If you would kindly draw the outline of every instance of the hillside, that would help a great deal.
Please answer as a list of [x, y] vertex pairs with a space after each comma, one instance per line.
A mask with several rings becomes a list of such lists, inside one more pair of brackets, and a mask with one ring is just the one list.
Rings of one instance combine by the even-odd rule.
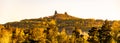
[[[64, 28], [66, 29], [68, 33], [73, 33], [71, 31], [75, 28], [77, 27], [78, 28], [82, 30], [83, 31], [87, 31], [92, 27], [101, 27], [104, 22], [104, 20], [97, 19], [99, 20], [91, 19], [85, 19], [74, 17], [66, 13], [68, 12], [63, 13], [65, 14], [60, 14], [55, 11], [55, 14], [52, 16], [45, 17], [41, 18], [31, 19], [26, 19], [22, 20], [19, 22], [9, 22], [3, 25], [6, 26], [14, 27], [21, 28], [30, 28], [28, 29], [35, 28], [39, 27], [37, 28], [42, 27], [50, 27], [47, 25], [51, 25], [50, 22], [56, 22], [53, 24], [59, 28], [59, 32], [60, 31]], [[111, 24], [115, 24], [112, 22], [116, 22], [114, 21], [108, 21], [112, 23]], [[120, 25], [119, 21], [118, 22]]]
[[106, 20], [95, 19], [97, 20], [93, 19], [88, 19], [78, 18], [70, 15], [66, 12], [62, 14], [61, 13], [57, 13], [57, 11], [54, 12], [56, 13], [52, 16], [45, 17], [41, 18], [29, 19], [25, 19], [18, 22], [9, 22], [5, 24], [0, 24], [0, 43], [76, 43], [74, 42], [81, 43], [81, 42], [86, 43], [90, 42], [93, 43], [109, 43], [105, 41], [108, 40], [106, 41], [110, 41], [108, 39], [114, 38], [111, 40], [114, 41], [114, 40], [119, 43], [119, 41], [116, 41], [120, 39], [119, 36], [120, 38], [119, 34], [120, 30], [120, 21], [114, 21], [116, 20], [112, 21]]
[[55, 13], [53, 16], [44, 17], [42, 18], [30, 19], [26, 19], [22, 20], [19, 22], [10, 22], [3, 25], [6, 26], [21, 28], [27, 28], [32, 29], [30, 28], [44, 27], [49, 27], [47, 26], [51, 23], [50, 22], [54, 21], [55, 23], [55, 27], [56, 25], [59, 29], [60, 32], [64, 27], [67, 31], [67, 32], [71, 34], [73, 29], [77, 27], [78, 28], [84, 31], [88, 31], [91, 27], [101, 27], [104, 21], [102, 20], [86, 19], [85, 19], [74, 17], [66, 13], [68, 12], [63, 13], [65, 14], [60, 14], [56, 12]]

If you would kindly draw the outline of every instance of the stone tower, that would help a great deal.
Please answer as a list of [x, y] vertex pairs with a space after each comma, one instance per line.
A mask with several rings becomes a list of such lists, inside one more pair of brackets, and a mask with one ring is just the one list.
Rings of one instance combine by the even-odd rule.
[[56, 9], [54, 15], [58, 14], [57, 13]]
[[67, 15], [68, 15], [66, 11], [64, 14]]

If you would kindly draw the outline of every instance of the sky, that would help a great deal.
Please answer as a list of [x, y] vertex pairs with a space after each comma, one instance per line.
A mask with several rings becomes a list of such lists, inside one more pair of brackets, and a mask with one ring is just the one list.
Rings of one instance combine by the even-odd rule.
[[106, 20], [104, 19], [113, 20], [120, 20], [120, 0], [0, 0], [0, 24], [3, 24], [8, 22], [19, 21], [23, 19], [39, 18], [42, 17], [54, 15], [54, 11], [57, 10], [58, 13], [62, 13], [67, 12], [69, 15], [81, 18], [88, 18], [101, 19]]

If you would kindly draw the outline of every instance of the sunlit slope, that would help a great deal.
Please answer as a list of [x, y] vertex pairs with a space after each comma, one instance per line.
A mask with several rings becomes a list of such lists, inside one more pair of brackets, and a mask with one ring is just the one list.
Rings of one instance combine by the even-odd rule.
[[[19, 22], [9, 22], [3, 25], [7, 26], [21, 28], [26, 28], [31, 29], [32, 28], [36, 28], [45, 27], [43, 28], [49, 27], [49, 26], [52, 22], [57, 28], [58, 26], [60, 32], [64, 27], [68, 33], [72, 33], [72, 29], [73, 31], [76, 27], [82, 30], [83, 31], [87, 31], [92, 27], [99, 27], [97, 28], [101, 27], [104, 22], [104, 20], [96, 19], [98, 20], [92, 19], [84, 19], [79, 17], [78, 19], [78, 17], [74, 17], [68, 14], [66, 13], [68, 12], [62, 13], [64, 14], [58, 13], [55, 11], [55, 14], [53, 16], [49, 16], [41, 18], [27, 19], [22, 20]], [[120, 22], [118, 21], [109, 21], [113, 29], [116, 28], [120, 28], [120, 24], [119, 26]]]

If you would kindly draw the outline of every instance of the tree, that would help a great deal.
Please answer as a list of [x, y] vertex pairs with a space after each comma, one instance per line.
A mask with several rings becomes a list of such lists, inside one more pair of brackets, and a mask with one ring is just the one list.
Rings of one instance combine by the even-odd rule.
[[5, 28], [4, 26], [0, 25], [0, 43], [10, 43], [11, 41], [11, 36], [12, 36], [11, 32], [6, 29]]
[[116, 38], [117, 43], [120, 43], [120, 31], [119, 31]]
[[18, 28], [14, 28], [14, 30], [12, 32], [12, 43], [21, 43], [25, 41], [25, 37], [23, 36], [25, 36], [24, 31], [24, 29]]
[[58, 43], [68, 43], [69, 42], [68, 38], [69, 39], [67, 34], [65, 28], [63, 28], [60, 34], [59, 36], [58, 34]]
[[82, 35], [82, 32], [77, 26], [74, 31], [73, 29], [73, 33], [71, 38], [71, 42], [74, 43], [84, 43], [85, 42], [84, 35]]
[[99, 35], [100, 43], [110, 43], [113, 36], [112, 37], [111, 30], [112, 32], [111, 26], [109, 21], [105, 20], [105, 21], [100, 30], [99, 31]]
[[44, 32], [44, 28], [33, 28], [30, 33], [31, 34], [29, 38], [30, 41], [36, 43], [46, 43], [45, 40], [46, 42], [46, 37]]
[[89, 29], [89, 34], [88, 32], [89, 36], [88, 41], [91, 43], [100, 43], [99, 40], [99, 36], [98, 38], [99, 34], [98, 29], [99, 31], [99, 29], [95, 27], [92, 27], [90, 31]]
[[75, 38], [79, 38], [79, 35], [82, 33], [81, 28], [80, 30], [77, 26], [74, 31], [73, 29], [73, 35], [75, 35]]
[[49, 24], [49, 27], [47, 27], [46, 34], [47, 35], [46, 38], [46, 42], [49, 43], [57, 43], [57, 38], [59, 31], [58, 33], [58, 28], [54, 25], [53, 24]]

